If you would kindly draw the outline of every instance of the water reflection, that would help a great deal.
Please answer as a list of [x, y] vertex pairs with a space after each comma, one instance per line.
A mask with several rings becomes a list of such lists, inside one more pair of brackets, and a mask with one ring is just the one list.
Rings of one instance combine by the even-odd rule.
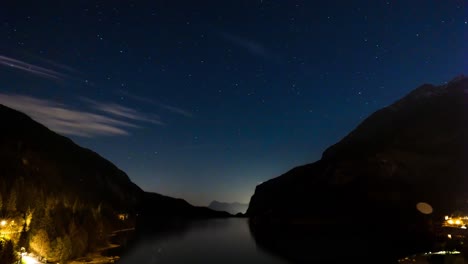
[[131, 248], [130, 247], [118, 263], [126, 263], [130, 264], [137, 263], [264, 263], [279, 264], [287, 262], [279, 257], [271, 255], [258, 248], [251, 235], [248, 224], [247, 219], [239, 218], [231, 218], [227, 219], [221, 219], [201, 220], [190, 222], [182, 222], [170, 228], [158, 228], [156, 225], [150, 234], [141, 235]]
[[306, 228], [300, 229], [296, 229], [280, 225], [273, 225], [271, 226], [254, 224], [250, 221], [249, 226], [252, 236], [259, 247], [265, 251], [275, 255], [280, 258], [285, 259], [293, 263], [366, 263], [374, 261], [377, 263], [387, 263], [384, 259], [376, 257], [369, 250], [369, 241], [362, 236], [354, 234], [337, 233], [327, 229], [315, 230], [311, 230]]

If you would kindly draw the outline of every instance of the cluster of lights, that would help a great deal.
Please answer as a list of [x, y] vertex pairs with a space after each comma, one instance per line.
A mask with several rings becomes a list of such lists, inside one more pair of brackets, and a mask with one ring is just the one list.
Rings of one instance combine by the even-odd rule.
[[[419, 256], [423, 256], [440, 255], [458, 255], [462, 253], [459, 251], [453, 250], [455, 251], [442, 251], [432, 252], [428, 252], [421, 254], [419, 254]], [[414, 255], [410, 257], [406, 257], [402, 259], [399, 259], [398, 262], [408, 263], [409, 262], [415, 262], [415, 259], [418, 255]]]
[[468, 217], [458, 217], [454, 218], [447, 216], [445, 216], [445, 219], [444, 226], [457, 227], [461, 228], [462, 229], [467, 229]]
[[458, 251], [438, 251], [436, 252], [431, 252], [425, 253], [422, 255], [456, 255], [462, 253]]
[[15, 222], [14, 220], [4, 219], [2, 220], [0, 220], [0, 237], [4, 239], [6, 239], [4, 238], [10, 239], [10, 237], [9, 235], [14, 233], [18, 233], [21, 231], [19, 230], [15, 230], [16, 226], [15, 227]]

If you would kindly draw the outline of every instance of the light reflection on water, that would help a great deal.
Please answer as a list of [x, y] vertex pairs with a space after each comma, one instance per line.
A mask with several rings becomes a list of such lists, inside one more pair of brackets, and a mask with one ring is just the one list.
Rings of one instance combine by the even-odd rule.
[[155, 263], [257, 263], [280, 264], [287, 262], [274, 256], [270, 255], [257, 247], [253, 238], [250, 232], [247, 219], [239, 218], [230, 218], [228, 219], [216, 219], [195, 221], [182, 228], [168, 231], [164, 233], [153, 234], [140, 238], [121, 258], [120, 263], [146, 263], [150, 264]]

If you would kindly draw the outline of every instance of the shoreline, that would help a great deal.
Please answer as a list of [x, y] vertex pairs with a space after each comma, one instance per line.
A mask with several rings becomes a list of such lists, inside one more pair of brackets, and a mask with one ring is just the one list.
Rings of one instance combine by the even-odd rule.
[[92, 253], [85, 257], [82, 257], [71, 261], [67, 263], [72, 264], [80, 264], [84, 263], [91, 264], [107, 264], [114, 263], [120, 260], [120, 256], [103, 256], [99, 254], [101, 253]]

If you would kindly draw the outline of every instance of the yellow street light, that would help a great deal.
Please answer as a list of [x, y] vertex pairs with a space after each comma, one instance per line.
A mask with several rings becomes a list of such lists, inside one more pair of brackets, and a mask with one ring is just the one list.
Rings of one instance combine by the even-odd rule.
[[6, 220], [2, 220], [0, 223], [1, 226], [5, 226], [7, 223], [7, 221]]

